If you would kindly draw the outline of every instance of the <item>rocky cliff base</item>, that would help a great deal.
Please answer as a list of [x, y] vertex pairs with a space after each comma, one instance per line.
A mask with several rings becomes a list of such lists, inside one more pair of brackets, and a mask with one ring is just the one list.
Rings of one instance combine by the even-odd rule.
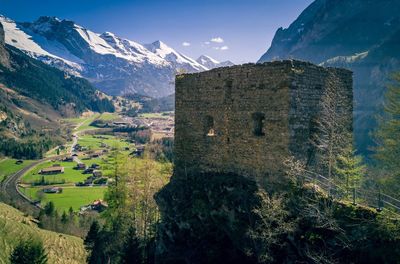
[[374, 210], [333, 201], [318, 192], [306, 187], [296, 188], [288, 186], [287, 191], [280, 191], [273, 194], [267, 193], [251, 180], [234, 174], [203, 174], [182, 176], [174, 175], [170, 183], [155, 196], [161, 211], [161, 223], [158, 229], [157, 263], [311, 263], [351, 263], [384, 263], [396, 263], [400, 258], [400, 225], [398, 221]]

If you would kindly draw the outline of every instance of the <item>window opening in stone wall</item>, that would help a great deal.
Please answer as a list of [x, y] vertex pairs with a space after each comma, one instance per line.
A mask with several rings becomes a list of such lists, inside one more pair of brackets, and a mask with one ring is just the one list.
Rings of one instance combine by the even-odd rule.
[[224, 86], [225, 92], [225, 102], [231, 101], [232, 97], [232, 93], [233, 81], [231, 80], [227, 80], [225, 83], [225, 88]]
[[264, 125], [265, 115], [262, 113], [257, 112], [252, 114], [253, 124], [253, 135], [258, 136], [263, 136], [265, 135], [264, 130]]
[[212, 116], [206, 116], [205, 119], [205, 132], [206, 136], [215, 136], [214, 119]]

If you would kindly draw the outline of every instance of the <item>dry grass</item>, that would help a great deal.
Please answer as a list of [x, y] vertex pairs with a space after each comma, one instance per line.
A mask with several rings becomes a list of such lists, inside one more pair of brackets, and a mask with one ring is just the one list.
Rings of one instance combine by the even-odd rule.
[[41, 229], [37, 227], [32, 218], [24, 216], [21, 212], [5, 204], [0, 203], [0, 263], [9, 263], [8, 258], [12, 250], [19, 241], [30, 238], [40, 238], [43, 242], [48, 255], [49, 263], [59, 263], [64, 264], [85, 263], [86, 255], [82, 239], [76, 237], [53, 232]]

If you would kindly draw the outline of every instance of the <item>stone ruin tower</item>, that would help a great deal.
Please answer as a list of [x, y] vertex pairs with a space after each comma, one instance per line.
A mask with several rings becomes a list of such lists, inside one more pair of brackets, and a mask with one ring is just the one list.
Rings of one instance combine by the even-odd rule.
[[320, 115], [322, 98], [328, 84], [333, 85], [337, 91], [342, 91], [345, 96], [342, 103], [348, 105], [349, 129], [352, 130], [352, 72], [342, 69], [321, 67], [305, 62], [286, 60], [260, 64], [248, 64], [214, 69], [206, 72], [180, 75], [176, 77], [175, 140], [175, 174], [210, 172], [225, 173], [234, 173], [255, 178], [263, 183], [280, 179], [284, 172], [284, 162], [289, 156], [293, 156], [311, 166], [314, 150], [310, 140], [315, 132], [315, 120]]

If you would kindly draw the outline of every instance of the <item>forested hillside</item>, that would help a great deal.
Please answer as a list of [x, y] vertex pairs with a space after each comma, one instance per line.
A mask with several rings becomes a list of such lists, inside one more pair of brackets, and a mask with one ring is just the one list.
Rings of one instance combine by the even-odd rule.
[[87, 80], [69, 75], [61, 71], [29, 57], [18, 50], [10, 46], [5, 46], [9, 54], [12, 67], [11, 69], [0, 65], [0, 82], [23, 95], [48, 103], [63, 114], [67, 114], [65, 109], [68, 108], [78, 114], [86, 109], [99, 112], [110, 112], [114, 111], [114, 107], [110, 101], [106, 99], [99, 99], [96, 95], [96, 90]]

